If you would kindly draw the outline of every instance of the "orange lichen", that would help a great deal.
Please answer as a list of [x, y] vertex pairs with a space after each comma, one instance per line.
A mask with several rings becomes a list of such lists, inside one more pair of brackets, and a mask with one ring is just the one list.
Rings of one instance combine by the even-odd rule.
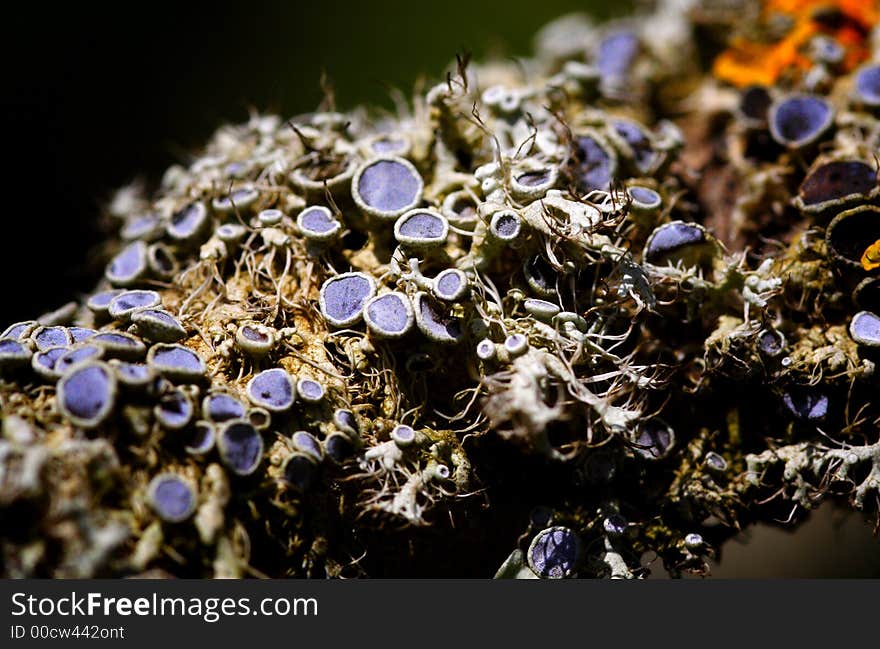
[[727, 48], [714, 62], [713, 73], [716, 78], [740, 87], [757, 84], [768, 85], [775, 83], [785, 74], [802, 72], [812, 65], [806, 52], [812, 39], [820, 34], [832, 37], [845, 48], [845, 56], [842, 66], [846, 71], [851, 70], [868, 56], [866, 40], [869, 30], [880, 18], [880, 0], [765, 0], [757, 29], [759, 34], [769, 31], [770, 24], [778, 24], [780, 15], [788, 20], [791, 26], [781, 38], [736, 36]]
[[866, 249], [860, 260], [863, 268], [868, 271], [880, 268], [880, 240], [877, 240]]

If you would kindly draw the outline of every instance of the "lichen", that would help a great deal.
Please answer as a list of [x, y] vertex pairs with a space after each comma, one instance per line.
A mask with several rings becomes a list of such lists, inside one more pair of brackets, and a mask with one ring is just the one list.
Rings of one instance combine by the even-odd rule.
[[[500, 560], [484, 541], [512, 528], [524, 530], [502, 540], [512, 551], [497, 576], [638, 578], [648, 574], [655, 555], [670, 574], [706, 574], [723, 541], [754, 521], [777, 518], [778, 502], [808, 510], [829, 493], [876, 514], [880, 477], [873, 329], [852, 330], [856, 312], [880, 313], [875, 269], [862, 261], [880, 237], [871, 224], [878, 183], [863, 173], [880, 143], [877, 111], [850, 91], [856, 63], [878, 57], [874, 4], [846, 2], [743, 2], [744, 32], [765, 35], [771, 14], [783, 11], [797, 18], [759, 49], [773, 55], [757, 69], [743, 63], [743, 37], [724, 35], [725, 14], [712, 3], [666, 0], [653, 12], [604, 26], [569, 17], [540, 31], [533, 60], [474, 63], [460, 56], [444, 79], [393, 113], [319, 111], [288, 120], [265, 113], [220, 129], [189, 165], [168, 168], [155, 194], [124, 187], [106, 209], [118, 228], [109, 238], [106, 276], [83, 300], [5, 330], [0, 351], [3, 432], [0, 449], [0, 564], [4, 576], [86, 577], [155, 574], [198, 577], [383, 575], [383, 557], [423, 566], [430, 544], [459, 543], [489, 577]], [[818, 33], [847, 50], [840, 66], [797, 49], [815, 47]], [[808, 176], [830, 160], [857, 162], [838, 174]], [[757, 113], [742, 84], [766, 83]], [[698, 66], [729, 44], [711, 71]], [[828, 11], [841, 19], [826, 30]]]

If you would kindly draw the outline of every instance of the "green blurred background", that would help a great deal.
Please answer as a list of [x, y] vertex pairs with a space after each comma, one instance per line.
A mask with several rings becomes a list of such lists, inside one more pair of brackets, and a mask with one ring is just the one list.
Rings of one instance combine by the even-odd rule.
[[[1, 323], [33, 317], [90, 288], [101, 269], [84, 262], [101, 237], [96, 218], [100, 205], [115, 188], [138, 177], [154, 183], [169, 164], [183, 162], [221, 123], [245, 120], [249, 107], [292, 115], [314, 109], [322, 97], [319, 81], [323, 70], [333, 82], [341, 109], [364, 103], [390, 107], [389, 86], [409, 92], [419, 74], [437, 79], [457, 52], [471, 51], [475, 57], [528, 55], [533, 33], [550, 19], [572, 11], [587, 11], [599, 20], [628, 13], [632, 1], [560, 0], [481, 2], [472, 0], [339, 2], [330, 0], [306, 3], [119, 3], [113, 8], [80, 3], [51, 7], [35, 3], [8, 6], [0, 23], [0, 52], [4, 75], [0, 112], [4, 125], [4, 156], [7, 163], [4, 228], [0, 270], [6, 278], [0, 312]], [[806, 576], [880, 576], [880, 548], [861, 516], [826, 507], [795, 533], [764, 525], [725, 547], [724, 560], [714, 574], [731, 577]]]

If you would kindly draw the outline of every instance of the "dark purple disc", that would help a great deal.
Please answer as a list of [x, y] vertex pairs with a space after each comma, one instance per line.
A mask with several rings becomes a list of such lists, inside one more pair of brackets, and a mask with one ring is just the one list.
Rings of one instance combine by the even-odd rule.
[[179, 476], [170, 473], [157, 476], [151, 481], [149, 489], [149, 497], [150, 503], [157, 515], [165, 521], [174, 523], [183, 521], [190, 517], [196, 508], [196, 495], [190, 484]]
[[207, 396], [203, 402], [203, 411], [202, 416], [214, 422], [221, 422], [233, 419], [241, 419], [245, 417], [246, 410], [243, 404], [237, 399], [230, 395], [222, 393], [215, 393]]
[[264, 446], [262, 436], [251, 424], [244, 421], [233, 420], [223, 425], [218, 434], [217, 442], [223, 462], [230, 470], [239, 475], [248, 475], [254, 472], [259, 464], [262, 457]]
[[116, 396], [116, 384], [114, 376], [108, 367], [102, 363], [94, 362], [75, 368], [58, 383], [58, 402], [60, 410], [77, 425], [84, 427], [94, 427], [99, 425], [110, 415]]
[[558, 579], [570, 576], [575, 569], [580, 553], [580, 542], [576, 534], [567, 527], [553, 527], [541, 531], [535, 536], [528, 550], [527, 558], [530, 568], [541, 578]]
[[358, 172], [353, 189], [355, 198], [367, 208], [377, 214], [395, 216], [415, 206], [420, 199], [423, 185], [421, 179], [410, 164], [401, 159], [391, 158], [383, 158], [368, 164]]
[[248, 398], [254, 405], [265, 408], [271, 412], [279, 412], [287, 410], [292, 406], [295, 400], [295, 390], [292, 378], [288, 372], [280, 368], [274, 368], [260, 372], [249, 381], [246, 390]]

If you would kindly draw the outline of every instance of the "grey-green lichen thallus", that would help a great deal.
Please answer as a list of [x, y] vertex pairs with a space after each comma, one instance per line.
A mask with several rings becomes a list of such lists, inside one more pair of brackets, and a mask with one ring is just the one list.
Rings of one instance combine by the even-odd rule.
[[[0, 564], [3, 576], [100, 577], [389, 576], [385, 565], [412, 566], [408, 575], [641, 578], [660, 562], [670, 574], [705, 573], [721, 543], [751, 521], [796, 517], [830, 493], [876, 515], [880, 481], [876, 361], [880, 338], [880, 216], [877, 176], [880, 118], [871, 94], [880, 36], [846, 5], [835, 9], [839, 24], [859, 25], [859, 43], [808, 42], [810, 52], [846, 50], [844, 58], [798, 59], [777, 78], [741, 85], [729, 67], [700, 68], [726, 45], [728, 14], [719, 6], [664, 0], [651, 12], [601, 26], [582, 16], [565, 17], [539, 31], [534, 58], [473, 63], [461, 56], [444, 77], [388, 115], [361, 108], [293, 117], [254, 114], [247, 123], [221, 128], [189, 166], [171, 166], [154, 195], [124, 187], [106, 209], [118, 225], [101, 283], [80, 300], [39, 318], [10, 324], [0, 339], [0, 519]], [[758, 4], [742, 0], [736, 16], [751, 16], [742, 34], [760, 32]]]

